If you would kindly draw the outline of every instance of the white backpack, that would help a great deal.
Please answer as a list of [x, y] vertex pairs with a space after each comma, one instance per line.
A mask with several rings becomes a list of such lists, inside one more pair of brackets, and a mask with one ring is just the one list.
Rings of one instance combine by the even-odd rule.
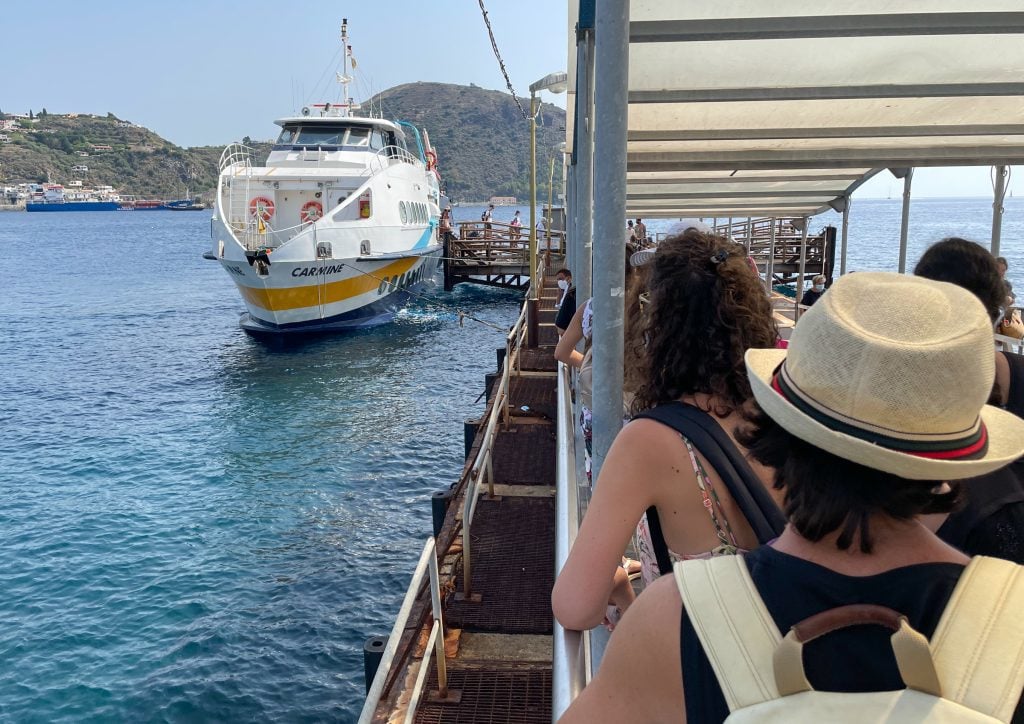
[[[727, 723], [738, 724], [749, 722], [825, 722], [867, 724], [875, 722], [1011, 722], [1024, 682], [1024, 567], [999, 559], [974, 557], [958, 582], [930, 642], [910, 626], [904, 616], [881, 606], [845, 606], [827, 611], [799, 623], [783, 639], [757, 591], [741, 555], [678, 562], [673, 570], [687, 613], [714, 670], [730, 711]], [[893, 628], [892, 645], [906, 689], [882, 692], [842, 693], [813, 690], [806, 678], [801, 657], [803, 643], [837, 629], [861, 623], [878, 623]]]

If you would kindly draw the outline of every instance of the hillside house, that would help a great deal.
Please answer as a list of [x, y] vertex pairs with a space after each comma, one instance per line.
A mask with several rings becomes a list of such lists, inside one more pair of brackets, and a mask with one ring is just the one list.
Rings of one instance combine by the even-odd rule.
[[91, 146], [94, 152], [109, 152], [113, 150], [112, 146], [108, 145], [96, 144], [92, 144]]
[[7, 134], [1, 133], [0, 134], [0, 143], [10, 143], [11, 140]]
[[78, 173], [88, 173], [89, 169], [88, 165], [76, 165], [72, 167], [72, 171]]

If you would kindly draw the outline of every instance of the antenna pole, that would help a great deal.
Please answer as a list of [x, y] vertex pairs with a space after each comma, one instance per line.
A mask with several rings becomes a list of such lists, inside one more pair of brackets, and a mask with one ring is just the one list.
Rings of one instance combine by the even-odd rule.
[[347, 24], [347, 18], [343, 18], [341, 29], [341, 37], [343, 45], [343, 69], [341, 81], [343, 88], [343, 102], [346, 108], [346, 114], [351, 116], [350, 109], [349, 88], [348, 65], [348, 58], [349, 50]]

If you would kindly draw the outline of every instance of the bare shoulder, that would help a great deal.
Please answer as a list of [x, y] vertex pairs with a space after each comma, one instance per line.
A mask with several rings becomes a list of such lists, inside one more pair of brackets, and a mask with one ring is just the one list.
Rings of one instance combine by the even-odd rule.
[[680, 644], [680, 625], [682, 603], [672, 575], [659, 579], [646, 590], [627, 611], [611, 638], [599, 671], [561, 721], [568, 722], [685, 721]]

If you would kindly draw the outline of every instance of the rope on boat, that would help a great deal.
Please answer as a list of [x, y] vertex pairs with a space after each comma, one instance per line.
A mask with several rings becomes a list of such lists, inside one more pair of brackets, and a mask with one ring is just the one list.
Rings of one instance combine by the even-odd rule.
[[[495, 330], [504, 334], [508, 333], [507, 329], [482, 319], [476, 317], [462, 309], [450, 306], [436, 299], [409, 289], [403, 290], [409, 294], [452, 313], [456, 315], [458, 319], [460, 328], [464, 326], [464, 320], [468, 319]], [[380, 284], [384, 283], [384, 279], [358, 268], [348, 263], [342, 262], [341, 264], [375, 280]], [[409, 255], [412, 256], [424, 256], [422, 255]]]

